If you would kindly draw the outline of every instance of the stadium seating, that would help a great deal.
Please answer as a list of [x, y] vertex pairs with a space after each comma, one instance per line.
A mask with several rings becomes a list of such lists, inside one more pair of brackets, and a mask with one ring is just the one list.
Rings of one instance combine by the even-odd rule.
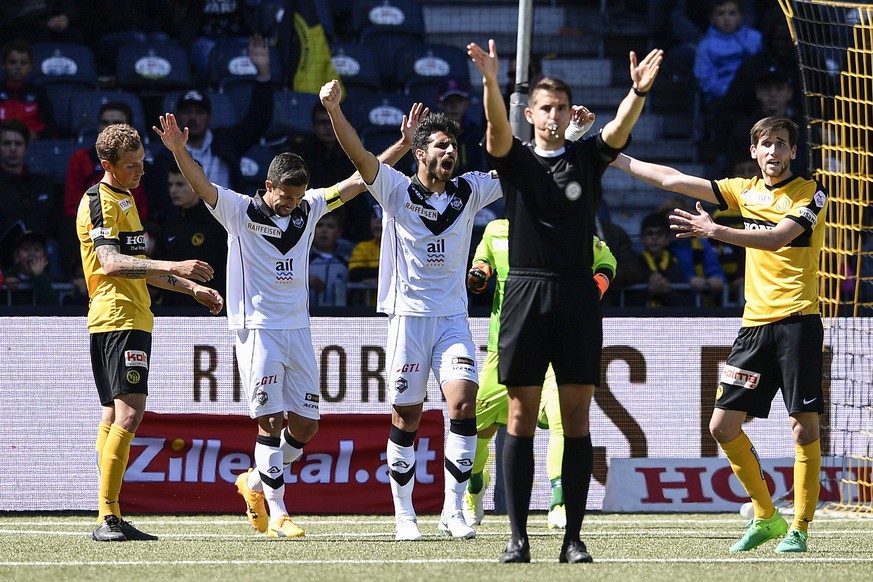
[[121, 46], [118, 51], [116, 79], [118, 86], [124, 90], [146, 92], [163, 92], [192, 87], [192, 75], [187, 51], [182, 47], [173, 43], [145, 42]]
[[407, 114], [413, 101], [408, 96], [390, 93], [361, 98], [354, 106], [353, 115], [348, 119], [360, 132], [371, 126], [385, 126], [399, 133], [399, 129], [403, 115]]
[[422, 8], [417, 0], [356, 0], [352, 9], [352, 25], [357, 34], [361, 43], [369, 47], [374, 53], [379, 55], [378, 61], [383, 88], [389, 90], [397, 90], [402, 87], [396, 79], [396, 56], [408, 49], [423, 44], [425, 36], [424, 18]]
[[469, 85], [469, 59], [465, 51], [455, 46], [449, 45], [426, 43], [418, 46], [414, 45], [396, 57], [395, 61], [396, 83], [405, 86], [421, 82], [438, 84], [445, 79], [450, 77], [467, 79], [464, 85]]
[[69, 139], [67, 140], [37, 140], [30, 143], [26, 154], [25, 163], [30, 172], [45, 176], [58, 185], [65, 184], [68, 163], [70, 157], [74, 151], [83, 146], [75, 140]]
[[146, 120], [143, 106], [138, 96], [132, 92], [117, 90], [99, 90], [77, 93], [69, 102], [69, 121], [72, 132], [79, 137], [83, 143], [90, 143], [91, 138], [96, 136], [99, 110], [102, 105], [114, 101], [121, 101], [130, 106], [133, 113], [132, 125], [144, 136], [148, 136], [151, 132], [151, 123]]
[[[212, 111], [211, 116], [211, 127], [216, 128], [228, 127], [234, 125], [239, 122], [246, 109], [241, 109], [229, 94], [212, 91], [207, 91], [206, 94], [209, 99]], [[161, 113], [175, 113], [177, 110], [177, 105], [178, 101], [184, 93], [184, 91], [174, 91], [165, 95], [161, 107]]]
[[382, 89], [379, 63], [376, 56], [368, 46], [359, 43], [345, 42], [336, 42], [331, 44], [332, 63], [344, 86], [347, 98], [354, 100], [358, 97], [380, 93]]
[[292, 135], [303, 135], [311, 133], [311, 114], [313, 106], [320, 101], [316, 94], [287, 91], [275, 91], [274, 96], [274, 106], [271, 124], [265, 133], [265, 139], [269, 142], [281, 141]]
[[273, 151], [267, 146], [260, 144], [256, 144], [250, 148], [242, 157], [240, 161], [240, 168], [245, 184], [245, 194], [252, 195], [259, 189], [263, 190], [268, 168], [274, 156]]
[[[208, 71], [208, 78], [204, 80], [206, 85], [214, 89], [221, 90], [226, 86], [238, 83], [254, 83], [257, 71], [248, 54], [248, 40], [235, 38], [219, 39], [210, 53]], [[281, 79], [281, 61], [275, 49], [271, 48], [270, 63], [271, 75], [273, 79]]]
[[36, 43], [32, 46], [33, 54], [33, 68], [32, 79], [35, 84], [42, 85], [57, 84], [66, 89], [85, 88], [97, 88], [97, 71], [94, 54], [87, 45], [72, 43]]

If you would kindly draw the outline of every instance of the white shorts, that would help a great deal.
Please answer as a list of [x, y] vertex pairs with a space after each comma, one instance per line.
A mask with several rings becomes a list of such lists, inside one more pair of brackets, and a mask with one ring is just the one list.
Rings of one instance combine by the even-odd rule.
[[475, 350], [466, 315], [447, 317], [421, 317], [390, 315], [388, 331], [388, 382], [391, 404], [405, 406], [423, 403], [426, 397], [429, 373], [431, 369], [440, 387], [446, 382], [454, 380], [467, 380], [478, 384]]
[[320, 397], [318, 372], [312, 345], [310, 329], [256, 329], [236, 330], [236, 354], [241, 381], [246, 391], [251, 417], [254, 418], [289, 411], [306, 418], [316, 420], [320, 419], [319, 406]]

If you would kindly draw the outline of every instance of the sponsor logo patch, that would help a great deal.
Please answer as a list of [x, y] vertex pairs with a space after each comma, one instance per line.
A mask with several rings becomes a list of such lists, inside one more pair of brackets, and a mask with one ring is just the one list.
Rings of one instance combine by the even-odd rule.
[[142, 367], [148, 369], [148, 357], [146, 352], [138, 350], [128, 350], [124, 352], [125, 367]]
[[404, 206], [408, 210], [415, 214], [419, 215], [427, 219], [431, 220], [435, 220], [438, 218], [438, 214], [436, 210], [432, 209], [425, 208], [422, 206], [415, 205], [410, 202], [406, 202]]
[[119, 207], [120, 207], [122, 211], [126, 211], [132, 207], [133, 205], [132, 201], [131, 201], [127, 199], [122, 199], [119, 203]]
[[819, 190], [814, 195], [813, 199], [817, 207], [821, 208], [825, 205], [827, 197], [823, 191]]
[[760, 373], [746, 370], [733, 366], [725, 365], [719, 381], [720, 383], [742, 387], [748, 389], [755, 389], [759, 383], [760, 377]]
[[111, 234], [111, 229], [103, 227], [99, 228], [95, 228], [90, 231], [89, 235], [92, 241], [101, 238], [108, 238]]
[[256, 233], [275, 238], [281, 238], [282, 232], [280, 228], [272, 226], [251, 222], [247, 222], [245, 227], [249, 230]]
[[812, 211], [808, 208], [803, 208], [799, 209], [799, 214], [801, 218], [808, 220], [814, 227], [817, 223], [817, 215]]

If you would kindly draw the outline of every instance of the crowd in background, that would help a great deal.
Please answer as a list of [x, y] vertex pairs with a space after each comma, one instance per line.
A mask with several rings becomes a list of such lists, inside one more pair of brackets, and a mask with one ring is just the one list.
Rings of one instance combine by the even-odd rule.
[[[252, 148], [261, 148], [266, 159], [284, 150], [299, 153], [311, 169], [311, 187], [330, 186], [355, 170], [337, 142], [327, 113], [316, 99], [306, 104], [309, 127], [267, 140], [277, 90], [304, 91], [338, 75], [329, 58], [319, 64], [311, 59], [286, 14], [298, 16], [326, 39], [337, 43], [358, 41], [352, 0], [326, 2], [271, 0], [172, 2], [168, 0], [76, 0], [8, 1], [0, 5], [0, 40], [3, 45], [0, 96], [0, 305], [87, 305], [73, 221], [83, 193], [104, 175], [92, 146], [96, 133], [111, 123], [127, 122], [150, 134], [160, 110], [146, 104], [166, 101], [142, 98], [147, 112], [138, 114], [124, 101], [103, 102], [87, 132], [70, 135], [57, 123], [48, 88], [35, 80], [33, 47], [39, 43], [62, 42], [86, 45], [94, 52], [101, 86], [112, 86], [116, 73], [115, 48], [131, 42], [171, 42], [185, 48], [190, 58], [193, 84], [174, 101], [176, 115], [190, 131], [189, 149], [211, 180], [252, 195], [261, 184], [246, 175], [262, 176], [264, 171], [245, 172]], [[660, 84], [681, 83], [701, 95], [696, 106], [704, 124], [699, 143], [719, 144], [710, 160], [714, 179], [728, 174], [750, 176], [759, 172], [749, 154], [749, 129], [756, 119], [771, 115], [791, 116], [803, 127], [797, 62], [785, 19], [773, 2], [649, 0], [625, 2], [628, 11], [638, 10], [649, 18], [650, 43], [668, 51]], [[665, 226], [670, 204], [644, 217], [638, 231], [628, 233], [611, 220], [605, 205], [598, 216], [598, 235], [610, 245], [618, 260], [618, 278], [606, 297], [607, 306], [733, 306], [742, 302], [743, 249], [704, 240], [677, 241]], [[160, 147], [148, 147], [146, 177], [134, 195], [147, 232], [149, 257], [161, 259], [203, 258], [217, 270], [212, 287], [224, 291], [225, 234]], [[373, 306], [382, 212], [368, 193], [320, 220], [310, 259], [311, 306]], [[214, 87], [209, 86], [209, 53], [225, 38], [248, 40], [250, 60], [255, 69], [236, 123], [218, 126]], [[462, 124], [456, 173], [487, 169], [482, 145], [481, 111], [471, 110], [471, 79], [452, 75], [438, 81], [429, 104]], [[27, 148], [36, 141], [75, 138], [82, 142], [69, 158], [64, 183], [27, 170]], [[477, 216], [478, 235], [491, 219], [503, 216], [500, 201]], [[808, 160], [804, 137], [793, 170], [806, 176]], [[155, 305], [178, 306], [186, 297], [155, 293]], [[490, 305], [489, 295], [471, 297], [472, 305]], [[721, 212], [716, 219], [736, 226], [736, 216]], [[541, 76], [534, 56], [530, 86]], [[402, 160], [397, 169], [411, 171], [411, 162]], [[348, 100], [363, 98], [349, 87]]]

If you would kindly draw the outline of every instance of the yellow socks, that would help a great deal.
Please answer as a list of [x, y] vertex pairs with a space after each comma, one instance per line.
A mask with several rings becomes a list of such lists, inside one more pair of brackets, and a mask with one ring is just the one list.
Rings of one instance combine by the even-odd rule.
[[129, 457], [131, 441], [134, 437], [134, 433], [129, 432], [114, 423], [109, 429], [103, 446], [102, 453], [98, 453], [100, 460], [100, 474], [99, 505], [98, 514], [101, 521], [106, 516], [111, 514], [121, 518], [121, 513], [118, 501], [124, 475]]
[[807, 533], [809, 524], [812, 520], [817, 506], [820, 490], [821, 453], [820, 440], [817, 440], [807, 445], [795, 445], [796, 453], [794, 467], [794, 493], [795, 515], [791, 527]]
[[110, 431], [110, 426], [103, 422], [99, 422], [97, 437], [95, 446], [96, 456], [96, 464], [99, 471], [102, 458], [102, 453], [105, 443]]
[[756, 518], [771, 518], [775, 511], [770, 492], [764, 479], [762, 469], [755, 449], [747, 435], [743, 431], [738, 437], [729, 442], [720, 444], [731, 464], [731, 468], [751, 498]]

